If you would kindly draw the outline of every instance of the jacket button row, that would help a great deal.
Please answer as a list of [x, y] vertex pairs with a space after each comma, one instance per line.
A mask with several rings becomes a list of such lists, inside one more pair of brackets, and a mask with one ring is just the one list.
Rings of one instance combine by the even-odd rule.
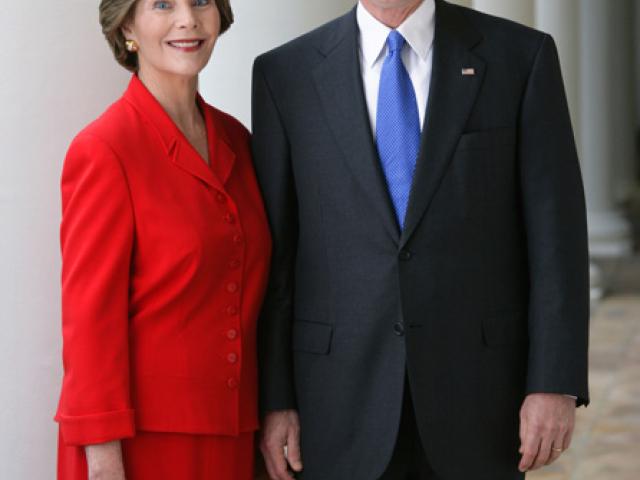
[[233, 238], [233, 242], [238, 245], [243, 243], [243, 236], [239, 234], [235, 234]]
[[231, 282], [227, 284], [227, 291], [232, 294], [237, 292], [239, 289], [239, 288], [238, 284], [234, 282]]
[[232, 377], [227, 380], [227, 384], [228, 388], [233, 389], [237, 389], [239, 385], [238, 381], [236, 378]]
[[216, 199], [218, 202], [218, 203], [222, 204], [226, 203], [226, 198], [224, 194], [220, 192], [219, 191], [216, 195]]
[[232, 305], [227, 307], [226, 311], [229, 316], [234, 316], [238, 314], [238, 309], [237, 307]]
[[225, 213], [224, 219], [227, 223], [232, 224], [234, 224], [236, 219], [235, 220], [235, 216], [231, 213], [227, 213], [226, 215]]
[[227, 355], [227, 359], [228, 363], [233, 364], [234, 364], [238, 361], [238, 357], [236, 353], [230, 353]]
[[229, 329], [226, 335], [229, 340], [235, 340], [238, 336], [238, 331], [235, 329]]
[[240, 260], [236, 259], [232, 259], [228, 264], [230, 269], [236, 269], [240, 267], [241, 265], [241, 264]]

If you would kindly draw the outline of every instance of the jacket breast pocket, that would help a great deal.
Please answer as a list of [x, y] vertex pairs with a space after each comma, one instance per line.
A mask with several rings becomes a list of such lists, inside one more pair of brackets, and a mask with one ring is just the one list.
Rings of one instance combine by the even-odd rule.
[[458, 151], [464, 150], [483, 149], [501, 147], [509, 147], [515, 145], [516, 141], [516, 133], [515, 128], [507, 127], [503, 128], [495, 128], [464, 133], [460, 137], [457, 147]]
[[311, 353], [325, 355], [329, 354], [333, 335], [333, 326], [328, 324], [298, 320], [293, 321], [292, 346], [294, 351]]
[[505, 310], [490, 315], [484, 318], [482, 323], [483, 339], [484, 343], [489, 347], [499, 347], [511, 345], [521, 345], [527, 341], [528, 333], [527, 313], [523, 310]]

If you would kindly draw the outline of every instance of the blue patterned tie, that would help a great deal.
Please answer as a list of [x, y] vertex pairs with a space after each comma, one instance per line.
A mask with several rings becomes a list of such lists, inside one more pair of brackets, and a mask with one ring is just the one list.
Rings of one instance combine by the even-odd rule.
[[390, 32], [387, 40], [388, 52], [381, 73], [378, 101], [376, 135], [378, 152], [400, 228], [404, 228], [404, 223], [414, 171], [420, 147], [420, 132], [419, 116], [415, 92], [409, 75], [402, 61], [402, 51], [406, 40], [395, 30]]

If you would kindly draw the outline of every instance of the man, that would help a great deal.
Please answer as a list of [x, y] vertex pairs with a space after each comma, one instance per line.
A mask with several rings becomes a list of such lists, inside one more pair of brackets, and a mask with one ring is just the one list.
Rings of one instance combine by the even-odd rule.
[[587, 404], [588, 264], [584, 195], [555, 45], [549, 35], [440, 0], [362, 0], [350, 13], [257, 59], [254, 68], [254, 156], [275, 242], [271, 278], [260, 326], [261, 390], [264, 420], [261, 447], [271, 479], [293, 478], [290, 469], [306, 480], [440, 479], [521, 480], [525, 472], [555, 461], [570, 444], [576, 405]]

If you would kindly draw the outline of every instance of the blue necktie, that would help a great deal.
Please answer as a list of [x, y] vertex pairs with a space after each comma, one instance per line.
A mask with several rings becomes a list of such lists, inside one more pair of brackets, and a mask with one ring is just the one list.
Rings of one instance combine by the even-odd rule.
[[416, 97], [410, 77], [402, 61], [402, 51], [406, 40], [395, 30], [390, 32], [387, 40], [388, 54], [382, 68], [378, 100], [376, 133], [377, 147], [381, 163], [400, 228], [403, 228], [416, 163], [419, 152], [421, 135]]

